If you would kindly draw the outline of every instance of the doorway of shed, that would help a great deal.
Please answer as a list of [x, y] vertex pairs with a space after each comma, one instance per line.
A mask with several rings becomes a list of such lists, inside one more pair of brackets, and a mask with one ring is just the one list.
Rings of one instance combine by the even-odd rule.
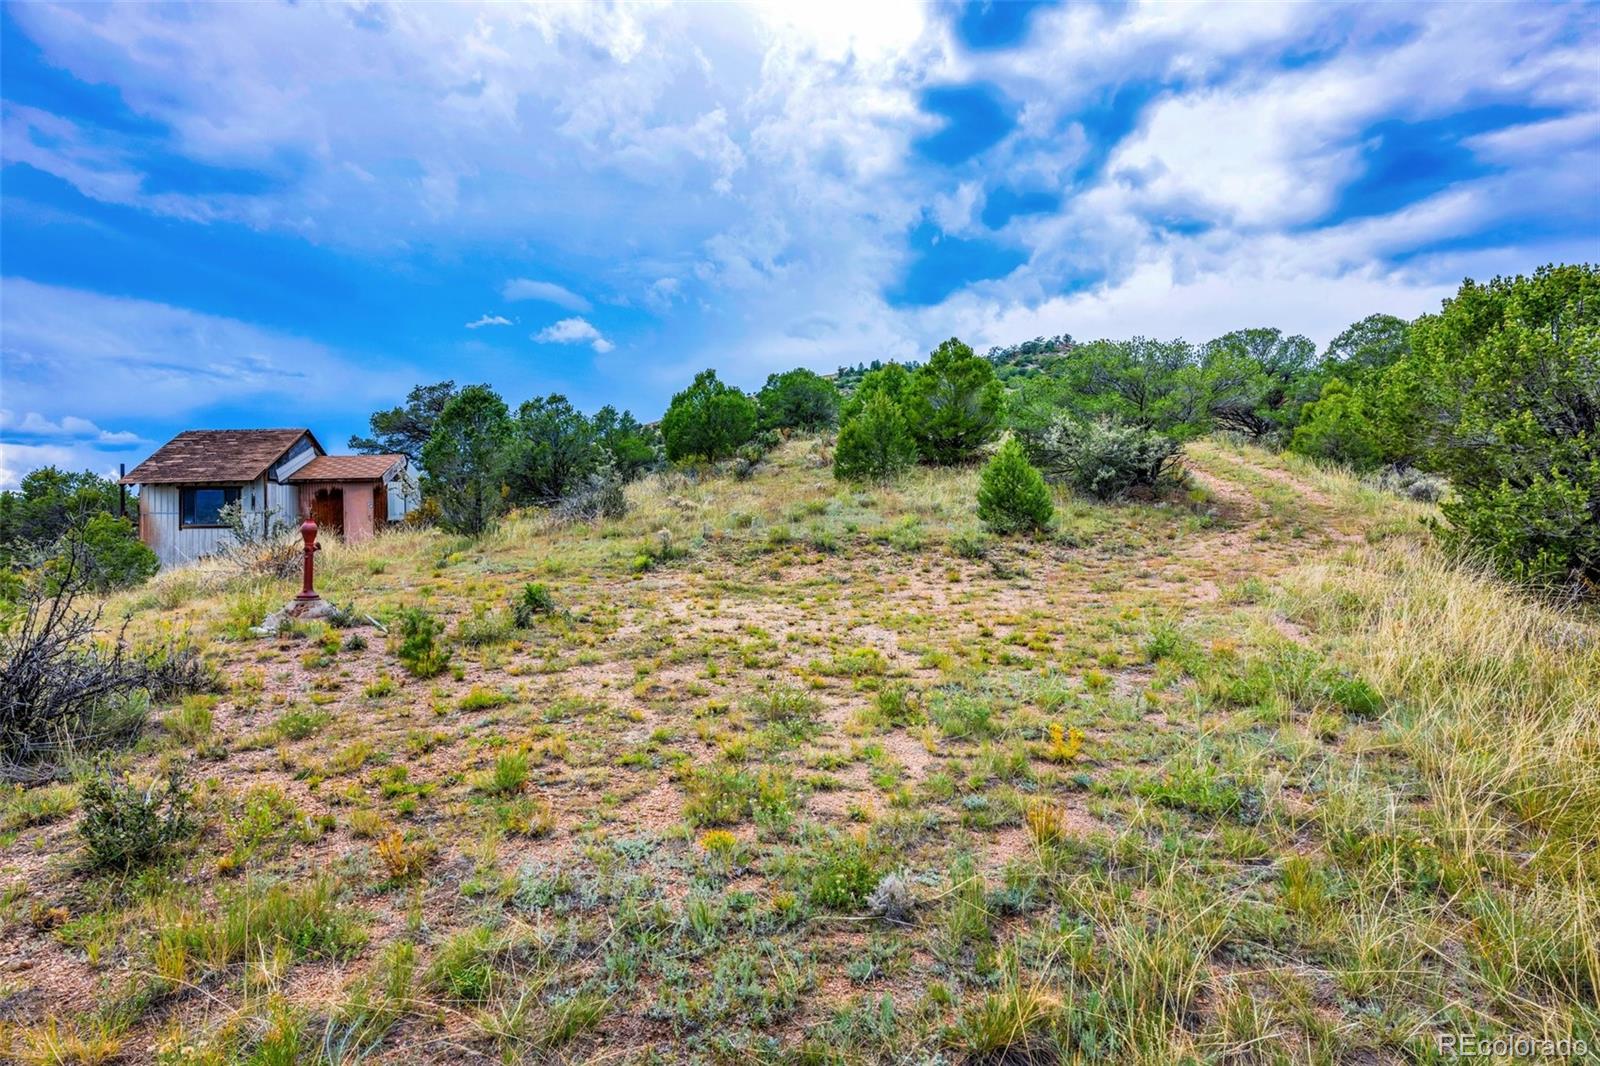
[[339, 487], [325, 487], [317, 489], [311, 502], [310, 513], [311, 517], [317, 524], [320, 530], [330, 531], [336, 534], [342, 533], [344, 521], [344, 512], [343, 489]]

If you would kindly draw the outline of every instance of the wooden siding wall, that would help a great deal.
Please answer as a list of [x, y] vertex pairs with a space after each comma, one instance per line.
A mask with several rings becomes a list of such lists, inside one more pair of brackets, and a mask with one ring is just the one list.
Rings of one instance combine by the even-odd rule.
[[[180, 487], [175, 485], [142, 485], [139, 492], [140, 538], [155, 551], [163, 566], [181, 565], [218, 552], [231, 541], [231, 534], [223, 528], [182, 528], [180, 522]], [[247, 513], [262, 518], [270, 510], [273, 520], [289, 525], [298, 525], [301, 519], [298, 492], [295, 486], [269, 481], [264, 477], [241, 486], [241, 501]]]

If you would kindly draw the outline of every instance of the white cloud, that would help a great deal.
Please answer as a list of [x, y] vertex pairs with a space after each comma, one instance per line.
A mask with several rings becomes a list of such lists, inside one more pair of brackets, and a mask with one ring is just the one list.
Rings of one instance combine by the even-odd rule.
[[0, 440], [0, 490], [15, 490], [19, 485], [21, 478], [31, 471], [47, 466], [54, 466], [70, 472], [90, 471], [105, 477], [115, 478], [118, 474], [118, 458], [87, 445], [75, 444], [29, 444]]
[[316, 412], [346, 412], [353, 406], [399, 396], [420, 378], [408, 366], [391, 366], [379, 370], [354, 362], [324, 345], [240, 321], [150, 301], [114, 297], [9, 277], [0, 280], [5, 316], [0, 358], [5, 367], [5, 399], [19, 411], [49, 412], [69, 400], [78, 413], [71, 422], [34, 415], [36, 425], [75, 433], [96, 422], [137, 414], [144, 419], [171, 418], [231, 401], [260, 411], [264, 423], [292, 423]]
[[77, 416], [67, 415], [54, 422], [37, 412], [30, 411], [19, 418], [12, 411], [0, 409], [0, 432], [36, 437], [73, 439], [111, 445], [148, 443], [132, 431], [110, 431], [102, 429], [92, 421]]
[[603, 354], [613, 350], [614, 345], [602, 335], [598, 329], [581, 317], [570, 317], [559, 321], [533, 335], [531, 339], [540, 343], [557, 343], [562, 344], [589, 343], [593, 350]]
[[520, 301], [531, 300], [552, 303], [570, 310], [587, 312], [593, 307], [587, 299], [558, 284], [525, 278], [510, 279], [501, 286], [501, 296], [508, 301]]
[[[541, 267], [608, 306], [622, 301], [658, 322], [652, 342], [598, 363], [620, 389], [680, 385], [683, 373], [714, 364], [750, 384], [772, 369], [916, 355], [955, 332], [982, 346], [1041, 333], [1181, 333], [1195, 338], [1262, 321], [1318, 336], [1374, 309], [1428, 307], [1463, 274], [1530, 270], [1545, 247], [1482, 242], [1479, 252], [1417, 256], [1417, 250], [1593, 201], [1597, 100], [1593, 18], [1582, 6], [1069, 5], [1038, 11], [1025, 46], [976, 54], [957, 46], [946, 21], [927, 5], [795, 3], [764, 5], [316, 6], [16, 5], [9, 13], [52, 65], [115, 90], [131, 112], [172, 133], [153, 147], [37, 108], [6, 106], [4, 156], [51, 173], [92, 198], [200, 221], [226, 219], [360, 252], [420, 247]], [[17, 336], [55, 352], [153, 350], [163, 357], [134, 374], [104, 355], [105, 404], [81, 412], [108, 421], [114, 399], [147, 393], [155, 406], [193, 403], [195, 374], [217, 360], [224, 394], [305, 389], [298, 368], [325, 359], [337, 381], [341, 356], [309, 341], [159, 305], [72, 302], [56, 294], [48, 325], [21, 300], [7, 301], [8, 378]], [[1497, 102], [1570, 108], [1573, 115], [1482, 134], [1463, 143], [1496, 168], [1395, 211], [1323, 229], [1314, 225], [1363, 166], [1361, 138], [1381, 118], [1423, 121]], [[907, 269], [906, 231], [925, 216], [966, 237], [982, 235], [982, 195], [999, 182], [1061, 193], [1060, 209], [1015, 219], [1004, 232], [1029, 258], [1003, 281], [975, 283], [933, 308], [891, 306], [885, 297]], [[939, 125], [917, 107], [926, 87], [987, 81], [1017, 105], [1019, 130], [977, 163], [947, 169], [918, 158], [915, 140]], [[149, 154], [280, 177], [253, 193], [152, 192]], [[511, 278], [500, 294], [589, 315], [592, 299], [548, 279]], [[543, 342], [614, 347], [585, 317], [570, 317], [534, 335]], [[1167, 215], [1205, 219], [1211, 229], [1178, 236], [1157, 224]], [[17, 409], [55, 411], [37, 388]], [[505, 324], [488, 313], [467, 328]]]
[[501, 326], [512, 325], [511, 320], [499, 315], [484, 314], [474, 321], [465, 324], [465, 329], [474, 330], [487, 326]]

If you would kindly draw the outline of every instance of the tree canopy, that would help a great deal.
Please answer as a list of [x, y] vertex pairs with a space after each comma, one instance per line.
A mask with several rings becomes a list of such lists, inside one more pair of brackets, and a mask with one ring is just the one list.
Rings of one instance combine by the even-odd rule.
[[674, 396], [662, 422], [661, 430], [668, 459], [675, 461], [686, 459], [702, 459], [712, 461], [729, 457], [755, 435], [758, 419], [756, 404], [739, 389], [719, 381], [714, 370], [708, 369], [699, 373], [689, 387]]

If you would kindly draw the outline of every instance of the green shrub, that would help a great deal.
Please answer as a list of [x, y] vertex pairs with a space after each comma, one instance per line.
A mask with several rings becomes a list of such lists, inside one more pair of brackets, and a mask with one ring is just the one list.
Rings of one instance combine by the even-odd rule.
[[834, 472], [836, 478], [848, 481], [887, 481], [916, 462], [917, 449], [900, 406], [885, 393], [877, 393], [867, 400], [858, 413], [841, 427], [835, 449]]
[[840, 400], [838, 389], [833, 383], [810, 370], [799, 368], [785, 373], [769, 375], [764, 386], [756, 396], [762, 429], [795, 429], [815, 431], [832, 425], [837, 417]]
[[418, 607], [404, 609], [400, 618], [397, 657], [409, 672], [418, 678], [431, 678], [444, 672], [448, 667], [452, 656], [449, 649], [440, 645], [438, 640], [443, 630], [441, 624]]
[[474, 608], [473, 615], [458, 624], [457, 637], [460, 643], [474, 647], [483, 647], [504, 643], [511, 640], [517, 625], [513, 615], [500, 610], [489, 610], [481, 605]]
[[1382, 388], [1394, 413], [1393, 434], [1408, 436], [1423, 468], [1448, 478], [1454, 494], [1441, 505], [1452, 543], [1486, 555], [1507, 577], [1543, 583], [1575, 581], [1593, 590], [1600, 581], [1600, 283], [1600, 267], [1543, 266], [1532, 277], [1498, 278], [1483, 286], [1468, 280], [1438, 314], [1420, 317], [1411, 328], [1411, 354], [1385, 372]]
[[101, 767], [81, 785], [81, 805], [84, 813], [79, 829], [93, 867], [127, 870], [145, 864], [165, 854], [169, 848], [191, 836], [195, 830], [191, 795], [179, 772], [173, 770], [160, 790], [154, 782], [142, 789], [106, 768]]
[[1041, 474], [1029, 462], [1019, 442], [1014, 438], [1006, 441], [982, 472], [978, 494], [978, 516], [987, 528], [1001, 534], [1031, 532], [1044, 529], [1052, 518], [1054, 509], [1049, 490]]
[[529, 583], [524, 585], [521, 595], [513, 602], [513, 613], [516, 626], [520, 629], [526, 629], [532, 627], [540, 617], [551, 615], [557, 610], [554, 598], [546, 586], [541, 583]]
[[1319, 399], [1303, 408], [1300, 424], [1294, 430], [1290, 445], [1291, 450], [1308, 456], [1340, 462], [1362, 471], [1374, 469], [1386, 459], [1379, 445], [1375, 424], [1368, 413], [1365, 397], [1342, 379], [1336, 378], [1324, 384]]
[[714, 370], [707, 369], [698, 374], [689, 388], [674, 395], [660, 426], [668, 460], [701, 459], [713, 461], [730, 457], [756, 434], [758, 419], [756, 404], [740, 390], [719, 381]]
[[812, 904], [834, 910], [849, 911], [861, 909], [878, 883], [880, 874], [876, 858], [867, 842], [862, 837], [838, 837], [829, 841], [819, 849], [810, 871], [808, 897]]
[[108, 513], [97, 513], [86, 519], [81, 534], [81, 545], [86, 557], [86, 570], [95, 588], [104, 590], [140, 584], [158, 571], [160, 564], [155, 552], [141, 541], [133, 522]]
[[981, 560], [986, 557], [992, 545], [992, 537], [987, 533], [980, 530], [961, 530], [953, 534], [950, 543], [953, 552], [959, 557], [970, 560]]
[[911, 430], [923, 460], [946, 465], [970, 461], [999, 435], [1005, 395], [989, 361], [975, 355], [970, 347], [953, 337], [938, 346], [927, 363], [912, 375], [904, 405]]
[[1085, 421], [1060, 415], [1041, 428], [1027, 434], [1023, 442], [1030, 459], [1049, 481], [1066, 484], [1077, 491], [1102, 500], [1119, 499], [1139, 488], [1154, 493], [1181, 483], [1181, 443], [1160, 433], [1108, 419]]
[[479, 776], [473, 786], [478, 790], [492, 796], [507, 796], [517, 794], [525, 788], [530, 776], [530, 758], [526, 752], [506, 752], [498, 756], [492, 769]]
[[903, 409], [909, 390], [911, 374], [905, 367], [897, 363], [889, 363], [865, 374], [847, 398], [841, 403], [839, 417], [841, 424], [856, 418], [872, 398], [879, 395], [885, 396]]

